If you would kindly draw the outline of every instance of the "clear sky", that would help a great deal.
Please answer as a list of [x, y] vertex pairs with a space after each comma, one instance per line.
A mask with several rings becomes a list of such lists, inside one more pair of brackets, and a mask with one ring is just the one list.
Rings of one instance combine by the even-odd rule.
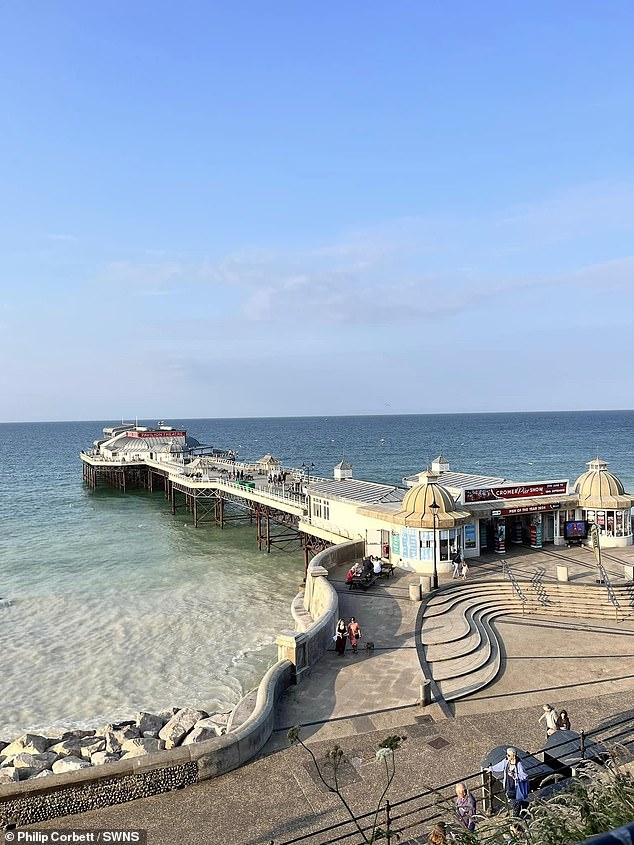
[[634, 81], [632, 40], [634, 5], [630, 0], [485, 0], [243, 1], [83, 0], [0, 1], [0, 421], [439, 412], [633, 407], [634, 383]]

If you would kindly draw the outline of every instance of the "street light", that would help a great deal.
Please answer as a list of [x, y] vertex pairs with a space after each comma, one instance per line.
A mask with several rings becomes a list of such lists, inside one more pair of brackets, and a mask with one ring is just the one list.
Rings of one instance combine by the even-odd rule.
[[305, 462], [303, 462], [301, 466], [304, 471], [306, 475], [306, 483], [307, 485], [310, 481], [310, 471], [314, 469], [315, 465], [316, 464], [312, 463], [309, 464]]
[[439, 585], [438, 578], [437, 563], [436, 540], [436, 528], [439, 506], [434, 497], [434, 501], [429, 506], [432, 511], [433, 521], [433, 589], [437, 589]]

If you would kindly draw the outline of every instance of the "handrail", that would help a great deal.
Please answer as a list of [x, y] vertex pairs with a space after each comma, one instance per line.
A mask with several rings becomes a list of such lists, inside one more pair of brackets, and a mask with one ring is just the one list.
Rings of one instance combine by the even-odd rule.
[[527, 600], [526, 596], [521, 589], [517, 580], [510, 566], [506, 560], [502, 560], [502, 570], [503, 574], [511, 583], [513, 589], [522, 602], [522, 614], [524, 610]]
[[[404, 840], [406, 832], [440, 818], [449, 806], [453, 807], [453, 788], [456, 783], [474, 784], [473, 789], [484, 788], [483, 809], [487, 810], [492, 790], [487, 790], [484, 776], [486, 771], [481, 770], [393, 802], [389, 804], [389, 822], [393, 837], [398, 832]], [[328, 845], [350, 841], [353, 836], [358, 835], [351, 820], [346, 819], [307, 833], [301, 834], [282, 840], [271, 840], [271, 845], [295, 845], [302, 842], [319, 842], [319, 845]], [[621, 720], [587, 732], [581, 731], [579, 735], [579, 759], [585, 759], [587, 755], [587, 740], [591, 737], [602, 744], [613, 741], [625, 746], [632, 744], [633, 740], [622, 740], [623, 731], [614, 731], [624, 725], [628, 734], [632, 735], [630, 715]], [[564, 737], [561, 741], [537, 750], [525, 752], [527, 756], [539, 759], [544, 751], [552, 752], [556, 747], [569, 745], [571, 741], [569, 737]], [[370, 811], [356, 816], [357, 821], [365, 831], [369, 830], [369, 824], [376, 811]], [[325, 834], [332, 834], [331, 838], [323, 838]], [[407, 808], [413, 802], [417, 802], [415, 806]]]
[[618, 615], [621, 608], [620, 604], [612, 586], [607, 573], [600, 559], [597, 563], [600, 581], [606, 588], [608, 598], [615, 610], [617, 622], [618, 620]]
[[545, 574], [545, 569], [542, 567], [538, 567], [533, 575], [531, 579], [531, 583], [536, 593], [538, 599], [542, 604], [547, 605], [551, 603], [548, 597], [543, 583], [543, 579]]

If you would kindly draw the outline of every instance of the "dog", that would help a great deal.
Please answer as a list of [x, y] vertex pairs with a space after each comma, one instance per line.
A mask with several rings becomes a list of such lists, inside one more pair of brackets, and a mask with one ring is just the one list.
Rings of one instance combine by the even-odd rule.
[[368, 641], [364, 644], [364, 648], [368, 653], [373, 651], [375, 647], [373, 641]]

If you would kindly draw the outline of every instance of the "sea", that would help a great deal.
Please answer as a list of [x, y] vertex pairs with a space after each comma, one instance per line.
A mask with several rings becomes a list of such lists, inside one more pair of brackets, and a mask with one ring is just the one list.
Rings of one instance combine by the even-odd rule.
[[[275, 636], [292, 626], [290, 606], [303, 577], [303, 555], [297, 551], [258, 552], [253, 524], [193, 527], [187, 510], [172, 515], [162, 492], [91, 490], [83, 483], [79, 454], [117, 420], [85, 422], [0, 424], [0, 633], [0, 738], [12, 739], [25, 731], [96, 726], [133, 716], [137, 711], [189, 706], [216, 713], [230, 710], [276, 660]], [[184, 428], [204, 445], [237, 450], [239, 459], [256, 459], [270, 452], [288, 466], [310, 465], [312, 474], [327, 477], [342, 458], [352, 464], [355, 478], [401, 485], [403, 477], [422, 470], [441, 452], [454, 470], [499, 476], [515, 481], [573, 479], [586, 470], [586, 462], [599, 455], [630, 490], [634, 490], [634, 411], [569, 412], [241, 419], [173, 419], [164, 422]]]

